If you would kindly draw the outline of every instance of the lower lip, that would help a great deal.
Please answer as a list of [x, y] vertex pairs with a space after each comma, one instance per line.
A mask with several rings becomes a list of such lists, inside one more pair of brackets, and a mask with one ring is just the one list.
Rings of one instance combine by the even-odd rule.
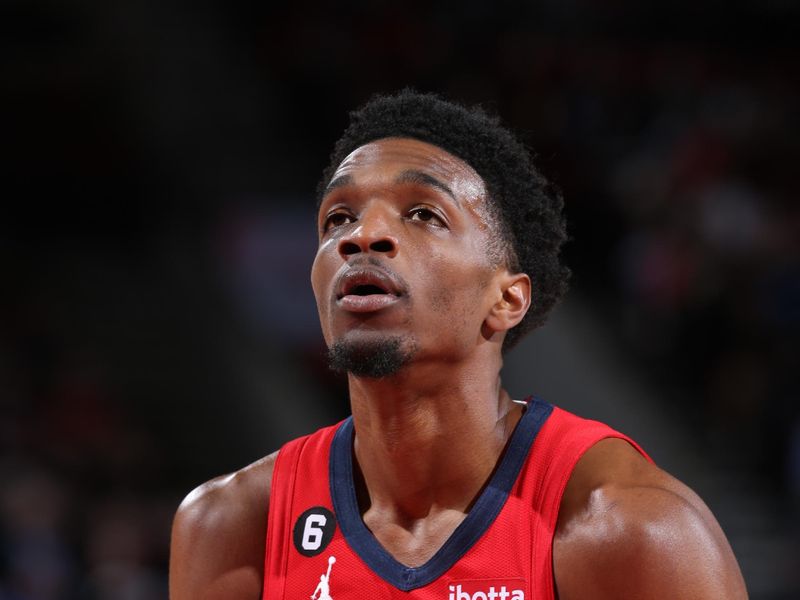
[[388, 307], [400, 300], [397, 296], [386, 294], [373, 294], [364, 296], [354, 295], [348, 295], [344, 296], [337, 301], [338, 306], [346, 311], [359, 313], [374, 312]]

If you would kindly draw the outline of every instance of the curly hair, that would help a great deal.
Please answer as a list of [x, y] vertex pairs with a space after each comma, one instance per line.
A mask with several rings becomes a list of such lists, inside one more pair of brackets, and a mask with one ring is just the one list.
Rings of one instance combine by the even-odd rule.
[[530, 152], [495, 116], [491, 116], [479, 107], [468, 107], [453, 103], [433, 94], [405, 89], [391, 96], [376, 95], [364, 105], [350, 114], [350, 124], [336, 143], [317, 189], [318, 203], [340, 163], [355, 149], [372, 141], [392, 137], [412, 138], [435, 145], [466, 162], [482, 177], [487, 190], [487, 203], [498, 237], [506, 246], [505, 259], [509, 270], [529, 274], [533, 288], [531, 305], [524, 319], [507, 333], [503, 347], [504, 352], [515, 345], [524, 334], [544, 323], [550, 310], [566, 292], [570, 271], [560, 261], [560, 251], [567, 238], [562, 195], [535, 167]]

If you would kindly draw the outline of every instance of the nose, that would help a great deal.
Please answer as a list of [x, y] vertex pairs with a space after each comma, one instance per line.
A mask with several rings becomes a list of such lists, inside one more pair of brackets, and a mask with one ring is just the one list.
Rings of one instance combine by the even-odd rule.
[[367, 209], [362, 212], [357, 223], [357, 226], [340, 239], [338, 249], [341, 256], [345, 259], [355, 254], [372, 252], [382, 254], [390, 258], [396, 255], [398, 247], [398, 239], [392, 234], [389, 224], [390, 216], [376, 209]]

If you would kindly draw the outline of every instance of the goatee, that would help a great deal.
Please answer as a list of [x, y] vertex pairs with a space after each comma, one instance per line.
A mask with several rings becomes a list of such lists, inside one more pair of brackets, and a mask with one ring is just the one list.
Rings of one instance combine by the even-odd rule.
[[364, 341], [355, 341], [337, 340], [328, 350], [329, 366], [333, 371], [352, 374], [356, 376], [370, 378], [382, 378], [397, 374], [405, 365], [409, 363], [414, 353], [414, 344], [405, 344], [402, 337], [393, 337], [383, 339]]

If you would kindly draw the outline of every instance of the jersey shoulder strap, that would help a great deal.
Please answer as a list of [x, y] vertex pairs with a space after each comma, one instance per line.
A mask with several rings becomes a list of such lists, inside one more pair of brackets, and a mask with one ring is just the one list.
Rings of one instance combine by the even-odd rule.
[[[264, 577], [264, 587], [262, 598], [283, 598], [286, 581], [286, 566], [292, 541], [291, 522], [293, 503], [299, 501], [298, 493], [303, 497], [314, 498], [316, 504], [332, 510], [328, 480], [329, 457], [331, 441], [339, 423], [291, 441], [282, 446], [277, 456], [272, 475], [268, 515]], [[297, 487], [299, 481], [301, 487]]]

